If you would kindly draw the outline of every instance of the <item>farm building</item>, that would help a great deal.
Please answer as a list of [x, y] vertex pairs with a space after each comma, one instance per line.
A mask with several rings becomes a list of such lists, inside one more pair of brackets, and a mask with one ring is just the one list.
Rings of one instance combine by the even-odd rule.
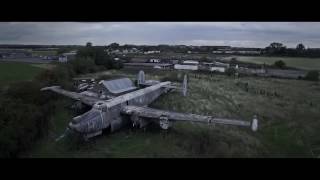
[[197, 61], [190, 60], [186, 60], [181, 64], [176, 64], [174, 65], [174, 69], [187, 70], [197, 70], [199, 69], [198, 64], [199, 66], [199, 62]]
[[210, 71], [217, 72], [225, 72], [226, 70], [226, 68], [224, 67], [220, 67], [222, 66], [218, 67], [220, 66], [212, 66], [214, 67], [210, 67]]
[[164, 63], [124, 63], [124, 66], [127, 67], [137, 67], [148, 68], [163, 69], [171, 69], [173, 65], [172, 64]]
[[175, 64], [174, 67], [174, 69], [183, 70], [198, 70], [198, 65], [194, 65], [182, 64]]
[[131, 58], [130, 62], [133, 63], [144, 63], [148, 62], [148, 59], [144, 58], [134, 57], [135, 58]]
[[183, 61], [183, 64], [186, 65], [197, 65], [200, 63], [198, 61], [190, 60], [187, 60]]
[[76, 53], [74, 52], [71, 52], [67, 53], [63, 53], [60, 57], [59, 55], [58, 61], [61, 62], [66, 62], [75, 58]]
[[152, 63], [160, 63], [162, 61], [159, 59], [150, 59], [149, 62]]
[[246, 74], [265, 74], [266, 72], [266, 70], [262, 68], [261, 69], [255, 68], [249, 68], [240, 67], [236, 68], [238, 70], [238, 72]]
[[148, 51], [144, 52], [144, 54], [159, 54], [161, 52], [159, 51]]

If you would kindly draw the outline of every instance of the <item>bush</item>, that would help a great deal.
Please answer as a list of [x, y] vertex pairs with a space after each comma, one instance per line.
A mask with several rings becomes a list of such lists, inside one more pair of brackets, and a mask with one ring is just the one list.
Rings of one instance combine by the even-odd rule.
[[55, 68], [47, 70], [44, 71], [37, 76], [36, 75], [35, 80], [42, 84], [43, 87], [46, 86], [58, 85], [63, 87], [66, 88], [70, 88], [70, 86], [72, 79], [75, 75], [75, 73], [71, 64], [57, 64], [57, 65]]
[[228, 76], [230, 76], [235, 75], [236, 71], [236, 69], [234, 68], [227, 68], [225, 72]]
[[97, 68], [93, 59], [94, 58], [86, 57], [80, 57], [75, 59], [74, 59], [70, 61], [69, 62], [73, 70], [76, 74], [80, 74], [91, 73], [96, 72]]
[[282, 69], [287, 65], [281, 60], [279, 60], [275, 62], [274, 65], [274, 66], [278, 68]]
[[319, 79], [319, 72], [315, 70], [313, 71], [309, 71], [304, 78], [306, 80], [314, 81], [318, 81]]
[[48, 118], [53, 109], [52, 103], [49, 102], [53, 97], [49, 95], [44, 93], [40, 93], [41, 83], [35, 82], [23, 82], [21, 83], [12, 84], [6, 92], [4, 92], [4, 95], [0, 102], [0, 157], [8, 158], [9, 157], [16, 157], [20, 152], [25, 150], [31, 146], [33, 142], [46, 134], [48, 129], [49, 120]]

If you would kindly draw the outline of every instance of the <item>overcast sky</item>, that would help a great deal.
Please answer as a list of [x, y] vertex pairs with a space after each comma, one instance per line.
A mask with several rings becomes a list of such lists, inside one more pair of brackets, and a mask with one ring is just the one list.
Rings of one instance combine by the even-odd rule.
[[140, 45], [144, 44], [149, 45], [168, 44], [175, 45], [179, 44], [190, 45], [224, 45], [248, 47], [266, 47], [272, 42], [280, 42], [289, 47], [295, 47], [298, 43], [302, 43], [308, 47], [320, 47], [320, 22], [0, 22], [0, 44], [33, 44], [56, 45], [85, 45], [85, 43], [90, 41], [95, 45], [107, 45], [113, 42], [121, 44], [135, 44]]

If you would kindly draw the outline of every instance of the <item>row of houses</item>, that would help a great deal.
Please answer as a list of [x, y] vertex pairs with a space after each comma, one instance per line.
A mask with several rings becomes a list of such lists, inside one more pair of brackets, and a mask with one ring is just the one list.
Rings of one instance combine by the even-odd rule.
[[158, 54], [162, 51], [156, 50], [143, 51], [136, 49], [138, 48], [132, 48], [131, 49], [127, 49], [119, 50], [121, 49], [109, 50], [111, 49], [104, 50], [107, 52], [111, 54], [115, 54], [119, 55], [124, 54], [140, 54], [138, 53], [143, 54]]
[[176, 60], [172, 60], [168, 62], [170, 63], [164, 63], [160, 61], [162, 60], [156, 59], [151, 59], [147, 62], [142, 62], [124, 63], [125, 67], [141, 67], [146, 68], [163, 69], [167, 69], [186, 70], [196, 70], [205, 69], [211, 71], [221, 72], [225, 72], [228, 67], [229, 67], [229, 64], [219, 62], [205, 63], [207, 62], [200, 63], [199, 61], [189, 60], [182, 61]]

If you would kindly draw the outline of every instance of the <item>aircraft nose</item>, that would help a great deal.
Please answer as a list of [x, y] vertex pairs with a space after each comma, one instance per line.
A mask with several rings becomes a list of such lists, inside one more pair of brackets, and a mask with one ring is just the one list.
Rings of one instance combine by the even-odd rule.
[[93, 109], [79, 116], [73, 118], [69, 124], [70, 129], [72, 129], [80, 133], [87, 133], [94, 132], [100, 130], [104, 127], [105, 121], [104, 122], [104, 117], [101, 112], [95, 109]]

